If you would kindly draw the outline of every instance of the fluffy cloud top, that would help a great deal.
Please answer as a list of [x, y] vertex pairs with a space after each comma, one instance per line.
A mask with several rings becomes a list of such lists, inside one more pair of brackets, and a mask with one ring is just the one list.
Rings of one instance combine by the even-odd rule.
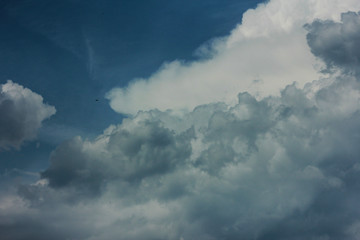
[[7, 149], [10, 147], [19, 148], [24, 141], [31, 140], [35, 138], [38, 130], [41, 126], [42, 121], [53, 115], [56, 111], [54, 107], [43, 103], [43, 98], [38, 94], [11, 81], [9, 81], [5, 84], [0, 85], [0, 149]]
[[[320, 6], [315, 16], [322, 16], [323, 11], [335, 20], [317, 20], [306, 26], [308, 45], [313, 53], [322, 59], [329, 70], [329, 75], [316, 80], [308, 79], [304, 87], [291, 84], [284, 87], [277, 96], [270, 96], [259, 99], [248, 92], [239, 93], [235, 104], [217, 102], [197, 106], [194, 110], [180, 115], [174, 114], [177, 110], [162, 111], [158, 110], [144, 111], [126, 119], [119, 125], [109, 127], [95, 140], [84, 140], [78, 137], [60, 145], [50, 156], [50, 166], [41, 173], [41, 179], [33, 184], [20, 186], [16, 191], [0, 195], [0, 235], [7, 239], [86, 239], [197, 239], [204, 240], [227, 239], [319, 239], [334, 240], [339, 239], [356, 240], [360, 230], [359, 193], [360, 149], [360, 83], [356, 61], [360, 56], [355, 43], [360, 30], [357, 24], [360, 18], [359, 13], [349, 12], [336, 19], [338, 9], [351, 3], [350, 8], [357, 6], [357, 2], [343, 1], [344, 5], [337, 1], [302, 1], [310, 5], [294, 12], [294, 20], [305, 9], [312, 9], [314, 4], [327, 2], [332, 5], [326, 7], [336, 13], [330, 14]], [[273, 4], [288, 9], [298, 1], [275, 1], [258, 7], [266, 12]], [[339, 54], [333, 49], [347, 49]]]
[[256, 9], [247, 11], [243, 17], [242, 23], [226, 38], [216, 40], [200, 49], [208, 57], [202, 60], [193, 62], [182, 62], [177, 60], [163, 65], [157, 72], [147, 79], [135, 79], [125, 88], [115, 88], [109, 92], [107, 96], [113, 109], [118, 112], [128, 114], [135, 114], [140, 110], [158, 109], [163, 111], [168, 109], [185, 110], [191, 110], [198, 105], [219, 101], [230, 103], [235, 103], [238, 92], [247, 91], [259, 98], [279, 93], [287, 85], [297, 81], [301, 86], [307, 83], [319, 78], [319, 73], [316, 68], [320, 65], [311, 53], [306, 41], [306, 31], [302, 26], [307, 23], [311, 23], [314, 19], [327, 19], [339, 21], [341, 13], [347, 11], [358, 11], [360, 7], [360, 2], [356, 0], [274, 0], [264, 4], [260, 4]]

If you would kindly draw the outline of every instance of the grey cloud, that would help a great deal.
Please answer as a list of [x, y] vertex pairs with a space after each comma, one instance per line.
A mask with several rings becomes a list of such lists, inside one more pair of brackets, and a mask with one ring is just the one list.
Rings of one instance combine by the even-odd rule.
[[122, 125], [115, 127], [109, 128], [110, 133], [106, 133], [93, 142], [85, 141], [78, 137], [62, 144], [52, 153], [50, 158], [51, 164], [49, 168], [41, 173], [42, 178], [48, 179], [50, 186], [55, 188], [68, 187], [78, 187], [82, 189], [86, 189], [93, 193], [99, 193], [105, 181], [120, 179], [129, 182], [136, 182], [149, 176], [166, 173], [170, 171], [180, 164], [184, 164], [185, 160], [190, 156], [191, 148], [189, 140], [193, 135], [191, 130], [185, 132], [181, 134], [176, 134], [163, 126], [156, 120], [142, 120], [139, 118], [132, 121], [128, 119]]
[[80, 138], [76, 138], [63, 143], [51, 154], [51, 165], [47, 170], [41, 173], [41, 177], [49, 179], [50, 186], [56, 188], [61, 188], [70, 185], [75, 185], [89, 193], [97, 194], [101, 188], [102, 182], [104, 179], [104, 173], [99, 162], [92, 162], [92, 156], [83, 151], [82, 146], [82, 141]]
[[43, 98], [30, 90], [10, 81], [5, 84], [0, 85], [0, 149], [19, 148], [24, 141], [31, 140], [35, 138], [38, 130], [41, 126], [42, 121], [56, 113], [55, 108], [43, 103]]
[[160, 173], [164, 173], [172, 169], [178, 164], [184, 163], [185, 160], [190, 156], [191, 148], [189, 141], [192, 136], [191, 130], [179, 135], [176, 134], [163, 126], [161, 126], [159, 122], [153, 120], [151, 121], [146, 120], [141, 124], [137, 125], [135, 130], [129, 131], [125, 129], [121, 130], [110, 136], [108, 148], [110, 152], [115, 153], [112, 157], [114, 161], [120, 160], [122, 169], [124, 169], [123, 177], [130, 179], [136, 179]]
[[360, 18], [359, 13], [351, 12], [341, 14], [341, 22], [337, 23], [329, 20], [323, 21], [318, 20], [306, 26], [306, 28], [309, 32], [307, 36], [308, 43], [311, 48], [312, 53], [316, 56], [321, 58], [326, 64], [329, 70], [336, 66], [344, 69], [347, 71], [359, 72], [358, 68], [360, 63], [360, 50], [358, 46], [360, 39]]

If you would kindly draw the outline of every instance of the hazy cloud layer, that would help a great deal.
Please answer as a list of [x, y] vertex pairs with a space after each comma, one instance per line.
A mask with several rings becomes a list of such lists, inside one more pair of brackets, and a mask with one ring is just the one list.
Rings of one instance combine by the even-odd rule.
[[[198, 105], [221, 101], [235, 104], [237, 92], [247, 91], [259, 98], [279, 93], [281, 89], [295, 81], [301, 85], [319, 78], [318, 70], [321, 66], [311, 53], [306, 41], [306, 31], [302, 26], [307, 23], [311, 23], [314, 19], [327, 19], [339, 21], [341, 13], [347, 11], [358, 11], [360, 7], [360, 2], [356, 0], [297, 0], [289, 2], [288, 0], [274, 0], [264, 4], [260, 4], [256, 9], [247, 11], [243, 16], [242, 23], [235, 28], [229, 36], [222, 39], [217, 39], [201, 47], [198, 52], [205, 57], [199, 61], [191, 62], [174, 61], [166, 63], [148, 79], [134, 79], [124, 88], [115, 88], [109, 92], [107, 96], [113, 109], [119, 113], [135, 114], [140, 110], [148, 110], [156, 108], [160, 110], [174, 109], [179, 110], [191, 110]], [[342, 41], [341, 36], [337, 40]]]
[[[306, 26], [308, 32], [307, 39], [312, 52], [322, 59], [329, 68], [337, 68], [326, 76], [315, 81], [308, 79], [304, 87], [291, 84], [282, 88], [279, 95], [259, 99], [247, 92], [239, 93], [236, 104], [217, 102], [198, 106], [192, 111], [179, 115], [177, 111], [144, 111], [126, 119], [119, 125], [110, 127], [94, 140], [75, 138], [60, 145], [50, 156], [50, 167], [41, 173], [41, 179], [33, 184], [1, 190], [0, 199], [0, 235], [7, 239], [110, 239], [228, 239], [296, 239], [357, 240], [360, 229], [359, 195], [360, 169], [359, 133], [360, 129], [360, 84], [356, 63], [345, 64], [343, 59], [358, 59], [359, 55], [354, 42], [360, 31], [354, 24], [359, 21], [360, 15], [354, 11], [342, 15], [338, 22], [330, 20], [318, 20]], [[348, 49], [345, 53], [324, 54], [335, 50], [333, 41], [337, 42], [337, 47]], [[280, 2], [272, 1], [268, 6]]]
[[9, 81], [5, 84], [1, 84], [0, 87], [0, 149], [7, 149], [11, 147], [19, 148], [24, 141], [31, 140], [35, 138], [38, 130], [41, 126], [42, 121], [53, 115], [56, 111], [54, 107], [43, 103], [43, 98], [38, 94], [11, 81]]

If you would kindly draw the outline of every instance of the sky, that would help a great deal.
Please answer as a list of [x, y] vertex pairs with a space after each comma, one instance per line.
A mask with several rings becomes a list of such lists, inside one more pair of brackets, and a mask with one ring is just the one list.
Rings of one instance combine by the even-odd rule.
[[144, 239], [199, 240], [265, 239], [358, 240], [360, 235], [360, 149], [360, 2], [356, 0], [291, 0], [248, 1], [236, 0], [181, 1], [175, 0], [137, 1], [29, 0], [13, 1], [1, 0], [0, 6], [0, 237], [5, 240], [36, 239], [74, 239], [78, 240], [111, 239], [140, 240]]

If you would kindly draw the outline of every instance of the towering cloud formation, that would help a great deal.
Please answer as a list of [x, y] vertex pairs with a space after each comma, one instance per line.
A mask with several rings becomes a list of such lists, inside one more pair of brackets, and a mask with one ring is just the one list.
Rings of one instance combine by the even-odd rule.
[[42, 121], [56, 113], [55, 108], [43, 103], [43, 98], [30, 90], [10, 81], [5, 84], [0, 85], [0, 149], [6, 149], [10, 147], [19, 148], [22, 143], [27, 140], [31, 140], [35, 138], [38, 130], [41, 126]]
[[274, 0], [265, 4], [261, 4], [254, 10], [249, 10], [244, 14], [242, 22], [228, 37], [216, 40], [200, 49], [207, 57], [199, 61], [189, 62], [173, 61], [164, 65], [148, 79], [134, 79], [126, 88], [116, 88], [109, 92], [107, 96], [113, 109], [121, 113], [135, 114], [140, 110], [148, 110], [156, 108], [160, 110], [174, 109], [179, 110], [191, 110], [198, 105], [218, 101], [224, 101], [228, 103], [234, 103], [238, 92], [247, 91], [259, 98], [279, 93], [281, 89], [295, 81], [301, 85], [319, 78], [319, 73], [313, 66], [320, 65], [312, 55], [306, 41], [306, 32], [302, 25], [311, 22], [315, 19], [328, 19], [336, 22], [340, 21], [340, 13], [347, 11], [358, 11], [360, 7], [360, 2], [356, 0], [296, 0], [292, 1], [282, 0]]
[[[84, 140], [78, 137], [62, 144], [51, 154], [49, 168], [41, 173], [41, 180], [35, 184], [21, 186], [17, 193], [0, 199], [0, 208], [7, 210], [0, 213], [0, 234], [7, 239], [49, 239], [156, 239], [323, 239], [332, 240], [339, 239], [356, 240], [360, 230], [359, 205], [360, 137], [360, 85], [357, 60], [360, 56], [355, 43], [360, 33], [359, 23], [360, 13], [348, 12], [338, 16], [339, 9], [353, 9], [359, 3], [349, 1], [303, 1], [304, 5], [297, 5], [301, 1], [272, 1], [245, 16], [251, 16], [258, 11], [271, 13], [274, 6], [295, 11], [285, 19], [280, 16], [269, 15], [269, 19], [277, 19], [283, 24], [280, 33], [267, 35], [267, 29], [276, 29], [277, 21], [269, 22], [266, 16], [264, 31], [242, 30], [245, 37], [265, 35], [266, 41], [276, 42], [280, 36], [294, 25], [301, 25], [302, 16], [310, 11], [315, 17], [330, 17], [330, 20], [317, 20], [306, 25], [308, 45], [313, 53], [324, 62], [324, 70], [329, 74], [317, 80], [307, 79], [304, 87], [293, 84], [285, 86], [278, 95], [261, 98], [244, 91], [238, 94], [236, 103], [215, 102], [198, 106], [193, 110], [182, 114], [174, 114], [178, 109], [166, 111], [154, 110], [140, 112], [116, 126], [111, 126], [95, 140]], [[35, 228], [45, 229], [38, 233]]]

